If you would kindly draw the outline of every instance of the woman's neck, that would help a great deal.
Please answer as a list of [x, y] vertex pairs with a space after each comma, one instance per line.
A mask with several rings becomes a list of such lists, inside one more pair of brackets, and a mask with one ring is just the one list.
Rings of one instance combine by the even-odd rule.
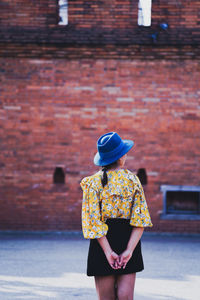
[[108, 171], [115, 171], [120, 170], [125, 168], [122, 166], [116, 166], [118, 167], [113, 167], [107, 170]]

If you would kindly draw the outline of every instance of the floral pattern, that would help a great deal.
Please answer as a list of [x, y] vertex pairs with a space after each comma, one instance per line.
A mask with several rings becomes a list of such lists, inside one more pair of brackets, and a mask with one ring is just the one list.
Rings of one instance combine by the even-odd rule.
[[121, 169], [117, 170], [107, 171], [108, 181], [107, 185], [103, 188], [101, 182], [101, 171], [91, 176], [83, 178], [81, 182], [81, 186], [83, 190], [82, 215], [82, 228], [84, 237], [91, 239], [98, 238], [106, 235], [108, 230], [107, 224], [105, 223], [108, 218], [119, 218], [130, 219], [130, 225], [137, 227], [151, 227], [152, 225], [143, 189], [138, 177], [128, 170]]

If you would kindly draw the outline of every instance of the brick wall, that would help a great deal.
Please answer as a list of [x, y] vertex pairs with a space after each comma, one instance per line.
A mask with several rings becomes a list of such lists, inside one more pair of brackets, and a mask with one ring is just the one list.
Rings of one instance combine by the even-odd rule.
[[[80, 218], [82, 193], [79, 184], [81, 178], [97, 171], [92, 162], [96, 149], [96, 140], [102, 133], [115, 130], [124, 137], [135, 140], [135, 147], [129, 156], [126, 167], [135, 172], [140, 168], [146, 168], [148, 179], [148, 184], [145, 189], [154, 225], [153, 231], [199, 232], [199, 221], [169, 221], [159, 219], [162, 208], [162, 196], [160, 189], [161, 184], [186, 185], [199, 185], [199, 150], [198, 146], [200, 109], [199, 96], [199, 47], [200, 43], [199, 26], [199, 1], [154, 0], [152, 8], [152, 27], [146, 28], [137, 26], [137, 1], [127, 0], [87, 1], [69, 0], [69, 26], [58, 26], [58, 6], [56, 0], [33, 1], [15, 0], [5, 0], [0, 3], [0, 142], [0, 229], [45, 230], [53, 230], [80, 229]], [[62, 167], [66, 176], [64, 185], [53, 184], [53, 175], [56, 167]], [[170, 25], [167, 31], [163, 31], [158, 25], [162, 22], [166, 22]], [[151, 38], [152, 33], [157, 35], [156, 42]]]
[[[154, 224], [153, 231], [199, 232], [199, 221], [173, 221], [159, 220], [162, 209], [162, 195], [160, 191], [160, 184], [187, 185], [198, 185], [200, 168], [198, 163], [199, 153], [198, 140], [200, 136], [199, 130], [200, 110], [199, 99], [199, 66], [197, 61], [156, 61], [96, 59], [64, 60], [47, 60], [7, 58], [0, 60], [1, 68], [1, 98], [0, 121], [1, 149], [0, 156], [1, 166], [0, 179], [1, 196], [0, 229], [51, 230], [80, 229], [80, 217], [82, 193], [79, 186], [80, 179], [98, 170], [92, 163], [96, 148], [96, 139], [105, 132], [115, 130], [125, 138], [129, 138], [135, 140], [135, 147], [130, 153], [126, 166], [135, 173], [140, 168], [146, 168], [149, 183], [146, 187], [146, 194]], [[65, 185], [61, 186], [53, 184], [53, 174], [56, 166], [63, 168], [66, 173]]]
[[[94, 27], [103, 28], [125, 28], [123, 29], [137, 27], [137, 19], [138, 1], [128, 0], [99, 0], [95, 1], [79, 0], [68, 0], [69, 24], [73, 25], [78, 28], [90, 28]], [[13, 27], [14, 26], [42, 28], [57, 26], [58, 20], [58, 0], [29, 1], [25, 0], [3, 0], [0, 5], [1, 9], [1, 13], [0, 24], [3, 26]], [[158, 22], [169, 22], [171, 28], [183, 27], [186, 28], [199, 28], [199, 9], [200, 5], [198, 0], [189, 1], [163, 0], [152, 0], [152, 25], [157, 25]]]
[[33, 28], [44, 28], [53, 24], [57, 24], [57, 17], [58, 13], [57, 0], [44, 0], [40, 1], [30, 0], [29, 1], [25, 0], [3, 0], [0, 4], [1, 13], [0, 22], [1, 26], [10, 27]]
[[[162, 1], [158, 0], [153, 1], [152, 10], [152, 26], [148, 28], [137, 26], [137, 9], [138, 2], [131, 0], [109, 0], [87, 1], [69, 0], [69, 26], [58, 26], [58, 9], [57, 0], [32, 1], [18, 0], [13, 1], [9, 0], [3, 0], [0, 5], [1, 12], [0, 21], [0, 43], [28, 43], [53, 44], [53, 43], [69, 45], [70, 44], [87, 44], [91, 45], [114, 44], [114, 45], [143, 44], [151, 45], [153, 42], [151, 35], [157, 33], [156, 45], [167, 45], [188, 44], [197, 45], [200, 41], [199, 31], [200, 25], [199, 11], [200, 7], [200, 3], [198, 0], [188, 1], [166, 0]], [[167, 31], [162, 30], [159, 26], [162, 22], [168, 23], [169, 27]]]

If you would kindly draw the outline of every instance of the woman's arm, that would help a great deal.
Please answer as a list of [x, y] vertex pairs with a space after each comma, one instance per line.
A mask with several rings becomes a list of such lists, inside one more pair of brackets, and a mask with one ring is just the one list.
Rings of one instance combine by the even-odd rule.
[[97, 238], [98, 241], [105, 254], [106, 257], [110, 265], [113, 269], [117, 269], [119, 268], [118, 263], [119, 256], [112, 250], [108, 241], [106, 237], [107, 236], [104, 236], [100, 238]]
[[118, 262], [119, 266], [125, 268], [132, 255], [134, 250], [140, 239], [143, 233], [144, 229], [143, 227], [133, 227], [126, 250], [119, 256], [119, 258]]

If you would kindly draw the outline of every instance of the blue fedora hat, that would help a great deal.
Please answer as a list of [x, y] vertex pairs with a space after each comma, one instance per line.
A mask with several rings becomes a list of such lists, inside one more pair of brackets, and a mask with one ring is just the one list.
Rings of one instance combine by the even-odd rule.
[[98, 139], [97, 144], [97, 148], [98, 152], [96, 154], [94, 158], [94, 164], [98, 166], [105, 166], [110, 164], [116, 161], [124, 155], [133, 147], [134, 143], [133, 141], [129, 140], [122, 140], [120, 136], [115, 132], [110, 132], [103, 135]]

